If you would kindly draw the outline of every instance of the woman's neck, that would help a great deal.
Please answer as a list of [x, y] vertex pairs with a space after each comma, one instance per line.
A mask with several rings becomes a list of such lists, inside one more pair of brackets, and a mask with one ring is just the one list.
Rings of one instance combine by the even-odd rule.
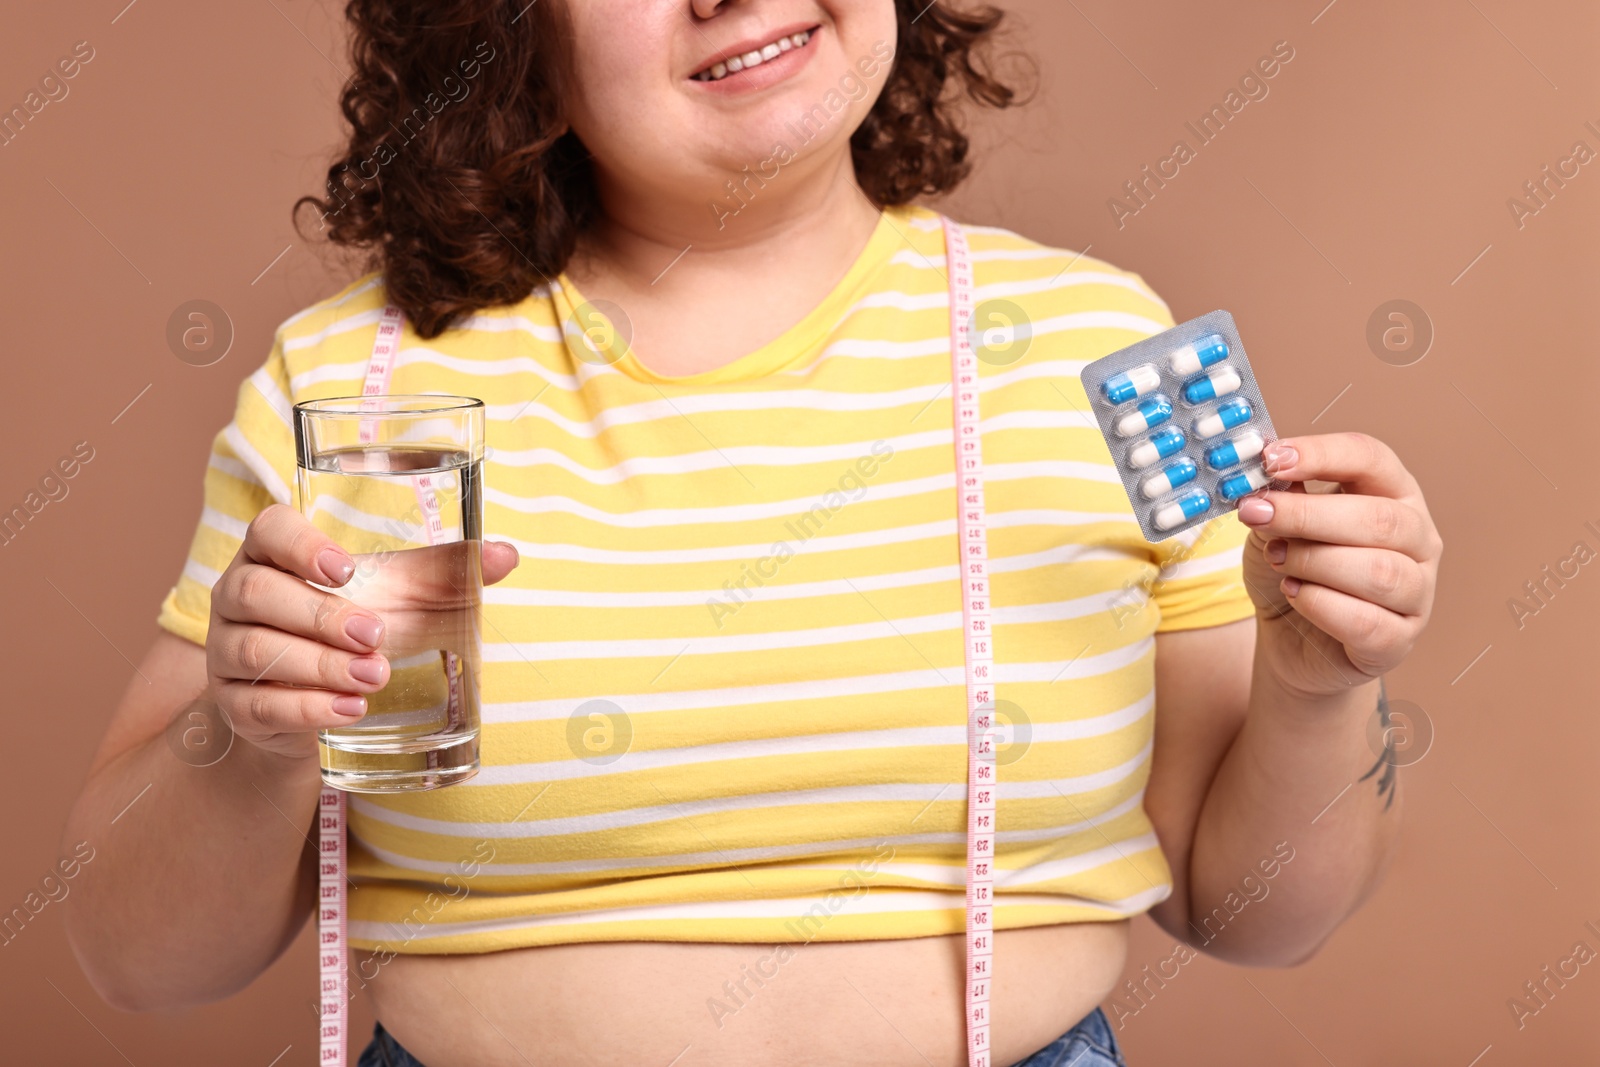
[[776, 250], [785, 257], [806, 256], [811, 249], [830, 250], [853, 242], [874, 225], [879, 214], [858, 185], [848, 151], [820, 160], [800, 158], [783, 167], [775, 160], [747, 167], [737, 175], [707, 176], [690, 189], [665, 189], [648, 181], [628, 182], [603, 174], [598, 179], [601, 217], [582, 241], [581, 252], [596, 261], [600, 272], [654, 279], [664, 264], [688, 248], [699, 261], [758, 260]]
[[654, 372], [674, 376], [698, 373], [725, 364], [779, 336], [804, 317], [831, 292], [865, 247], [881, 216], [857, 184], [848, 152], [819, 167], [804, 159], [754, 178], [741, 177], [742, 204], [724, 186], [671, 194], [647, 187], [624, 188], [615, 180], [600, 180], [603, 218], [586, 233], [567, 272], [588, 299], [603, 298], [621, 307], [630, 319], [636, 357]]

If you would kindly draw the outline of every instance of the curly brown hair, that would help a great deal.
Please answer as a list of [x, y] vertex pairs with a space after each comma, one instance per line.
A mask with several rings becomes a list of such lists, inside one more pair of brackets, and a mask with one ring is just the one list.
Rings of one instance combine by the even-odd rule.
[[[586, 225], [599, 213], [586, 149], [568, 127], [563, 105], [571, 86], [570, 28], [561, 3], [502, 0], [348, 0], [353, 73], [340, 98], [350, 133], [341, 155], [328, 169], [328, 198], [302, 197], [293, 207], [314, 206], [330, 242], [366, 252], [367, 269], [382, 270], [389, 299], [405, 313], [418, 335], [431, 339], [449, 328], [458, 315], [517, 301], [565, 268]], [[922, 0], [897, 0], [898, 52], [877, 102], [850, 141], [858, 183], [880, 209], [951, 190], [970, 173], [969, 142], [957, 120], [961, 96], [998, 109], [1018, 103], [1016, 90], [999, 77], [987, 51], [1004, 14], [989, 6], [964, 11]], [[494, 75], [471, 87], [486, 65], [495, 65]], [[448, 108], [447, 121], [433, 121]]]

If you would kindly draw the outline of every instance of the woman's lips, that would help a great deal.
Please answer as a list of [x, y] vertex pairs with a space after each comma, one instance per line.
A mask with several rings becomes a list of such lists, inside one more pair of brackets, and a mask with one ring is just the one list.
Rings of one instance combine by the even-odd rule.
[[[751, 47], [713, 63], [690, 77], [693, 80], [705, 84], [714, 84], [732, 79], [736, 82], [750, 80], [753, 74], [770, 64], [776, 64], [785, 68], [794, 67], [794, 63], [786, 61], [791, 59], [791, 53], [806, 51], [818, 30], [814, 28], [778, 36], [757, 47]], [[766, 82], [773, 80], [764, 78], [759, 80]], [[781, 73], [775, 69], [771, 73]]]

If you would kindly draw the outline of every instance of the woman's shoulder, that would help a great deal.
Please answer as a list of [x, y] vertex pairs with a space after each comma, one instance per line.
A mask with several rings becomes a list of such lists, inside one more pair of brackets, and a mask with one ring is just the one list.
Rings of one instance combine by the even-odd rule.
[[355, 334], [365, 334], [365, 345], [370, 346], [372, 332], [364, 327], [375, 327], [388, 300], [381, 272], [373, 271], [359, 277], [336, 292], [300, 310], [283, 321], [276, 330], [275, 342], [281, 346], [286, 358], [293, 352], [315, 351], [325, 353], [360, 344]]
[[[1004, 227], [958, 220], [971, 248], [977, 301], [1009, 299], [1033, 316], [1103, 313], [1128, 317], [1129, 326], [1155, 333], [1173, 324], [1168, 306], [1138, 272], [1117, 266], [1092, 254], [1092, 243], [1078, 250], [1043, 242]], [[941, 216], [931, 209], [920, 208], [908, 215], [909, 224], [919, 229], [939, 230]]]
[[[337, 388], [358, 388], [386, 309], [391, 303], [381, 270], [362, 275], [336, 292], [291, 315], [278, 326], [273, 345], [296, 401], [314, 395], [338, 395]], [[480, 309], [462, 317], [435, 337], [423, 339], [403, 319], [398, 345], [406, 361], [449, 367], [500, 360], [510, 352], [538, 354], [544, 348], [560, 345], [561, 334], [553, 316], [549, 291], [542, 285], [517, 304]]]

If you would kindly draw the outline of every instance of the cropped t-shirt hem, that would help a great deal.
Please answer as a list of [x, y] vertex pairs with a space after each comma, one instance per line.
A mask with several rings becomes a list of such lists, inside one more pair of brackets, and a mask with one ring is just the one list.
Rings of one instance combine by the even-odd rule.
[[[349, 936], [353, 950], [400, 955], [475, 954], [563, 944], [621, 941], [766, 944], [897, 940], [962, 934], [965, 930], [964, 894], [952, 893], [950, 907], [907, 914], [850, 914], [851, 901], [843, 900], [836, 911], [829, 911], [828, 901], [822, 896], [806, 909], [787, 917], [678, 919], [666, 924], [656, 920], [551, 923], [551, 917], [526, 916], [479, 924], [494, 928], [429, 937], [414, 927], [368, 921], [351, 922]], [[1089, 922], [1118, 922], [1133, 918], [1171, 895], [1169, 886], [1129, 910], [1062, 897], [1061, 902], [1009, 904], [999, 895], [994, 912], [994, 929], [1005, 930]], [[374, 928], [393, 925], [395, 932], [387, 937]]]

